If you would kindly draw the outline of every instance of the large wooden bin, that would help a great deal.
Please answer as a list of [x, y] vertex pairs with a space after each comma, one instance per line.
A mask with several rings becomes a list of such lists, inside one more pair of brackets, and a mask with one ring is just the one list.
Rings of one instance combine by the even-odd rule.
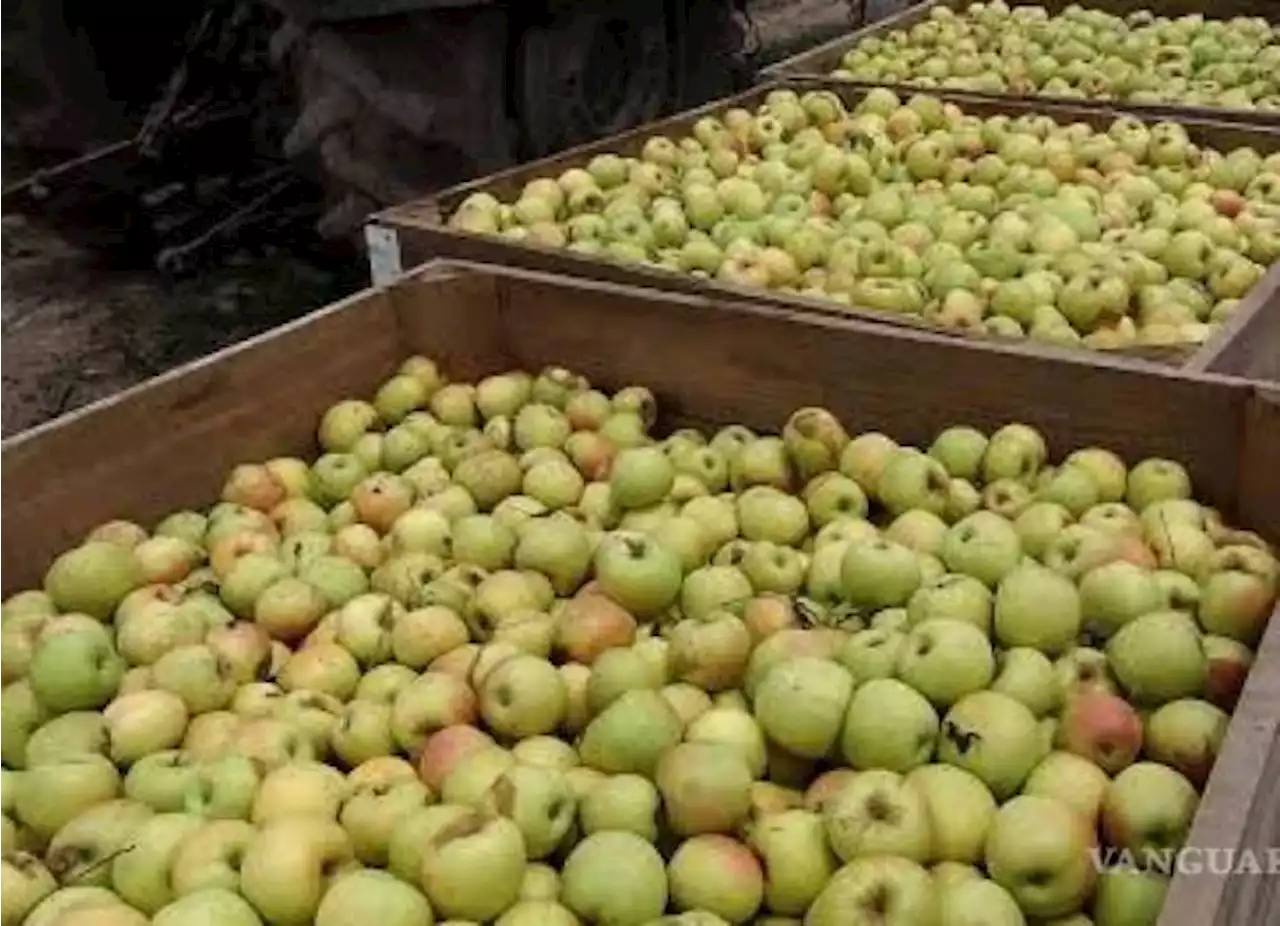
[[[374, 282], [390, 280], [402, 269], [436, 258], [469, 260], [557, 273], [623, 284], [770, 304], [800, 315], [854, 317], [875, 324], [924, 328], [968, 341], [994, 338], [945, 332], [914, 316], [898, 316], [836, 305], [830, 301], [725, 283], [651, 266], [608, 261], [569, 250], [533, 246], [502, 237], [457, 231], [446, 226], [446, 219], [469, 194], [485, 191], [505, 200], [516, 196], [528, 181], [585, 165], [593, 156], [603, 153], [638, 154], [645, 141], [654, 135], [684, 137], [699, 118], [735, 107], [756, 108], [773, 88], [832, 89], [851, 105], [867, 93], [863, 86], [821, 79], [794, 79], [766, 85], [639, 128], [444, 190], [435, 195], [377, 213], [365, 228]], [[1115, 352], [1125, 356], [1172, 365], [1192, 364], [1194, 368], [1280, 380], [1280, 324], [1267, 320], [1280, 313], [1280, 265], [1274, 267], [1242, 302], [1233, 321], [1202, 347], [1136, 348]], [[1083, 122], [1106, 127], [1121, 110], [1016, 99], [995, 100], [975, 94], [938, 93], [977, 115], [1044, 113], [1061, 122]], [[1181, 119], [1194, 143], [1225, 150], [1248, 145], [1265, 154], [1280, 150], [1280, 130], [1227, 124], [1200, 119]], [[1084, 349], [1070, 350], [1019, 340], [1020, 348], [1035, 354], [1098, 353]], [[1245, 348], [1227, 348], [1227, 344], [1249, 343], [1249, 365], [1245, 365]], [[1160, 121], [1156, 115], [1141, 116], [1147, 122]]]
[[[761, 430], [776, 429], [796, 406], [825, 404], [852, 429], [877, 429], [919, 443], [949, 424], [964, 422], [986, 428], [1020, 420], [1044, 429], [1056, 458], [1075, 447], [1099, 443], [1132, 460], [1157, 454], [1186, 462], [1201, 496], [1239, 522], [1280, 541], [1280, 396], [1239, 380], [1182, 374], [1080, 356], [1041, 358], [997, 344], [964, 344], [935, 334], [837, 319], [800, 319], [774, 308], [465, 264], [434, 264], [406, 276], [391, 287], [369, 290], [300, 320], [4, 442], [0, 455], [3, 477], [3, 585], [6, 594], [37, 583], [50, 558], [102, 520], [122, 516], [148, 524], [169, 510], [211, 503], [231, 465], [276, 455], [314, 453], [314, 428], [322, 410], [337, 399], [368, 394], [410, 353], [430, 354], [458, 379], [550, 364], [568, 365], [608, 387], [645, 383], [658, 395], [666, 427], [740, 422]], [[1280, 738], [1280, 620], [1272, 620], [1197, 815], [1190, 842], [1203, 848], [1264, 850], [1280, 841]], [[1275, 921], [1280, 912], [1262, 876], [1205, 874], [1178, 876], [1171, 889], [1161, 926], [1248, 926]]]
[[[932, 9], [940, 6], [963, 11], [974, 0], [925, 0], [895, 14], [770, 65], [759, 73], [763, 81], [797, 77], [829, 77], [839, 66], [844, 55], [865, 39], [882, 36], [896, 30], [904, 30], [928, 18]], [[1216, 19], [1244, 16], [1265, 18], [1274, 24], [1280, 24], [1280, 5], [1271, 0], [1220, 0], [1211, 4], [1198, 0], [1085, 0], [1077, 5], [1121, 15], [1143, 10], [1170, 17], [1197, 14]], [[983, 93], [993, 99], [1034, 99], [1044, 101], [1069, 102], [1085, 106], [1117, 106], [1162, 118], [1198, 118], [1275, 126], [1280, 125], [1280, 112], [1171, 104], [1142, 104], [1125, 101], [1082, 100], [1052, 96], [1021, 97], [1010, 94]], [[1049, 0], [1036, 4], [1055, 14], [1072, 5], [1072, 0]], [[1010, 0], [1010, 6], [1029, 5], [1023, 0]]]

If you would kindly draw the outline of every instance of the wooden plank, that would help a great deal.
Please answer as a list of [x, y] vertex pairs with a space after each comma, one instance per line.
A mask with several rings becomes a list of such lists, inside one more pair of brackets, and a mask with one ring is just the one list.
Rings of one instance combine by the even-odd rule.
[[[895, 30], [904, 30], [929, 18], [934, 7], [945, 7], [959, 11], [967, 8], [973, 0], [926, 0], [896, 14], [777, 62], [761, 70], [760, 77], [766, 81], [805, 76], [829, 77], [840, 65], [843, 56], [867, 38], [883, 36]], [[1280, 24], [1280, 7], [1271, 0], [1226, 0], [1214, 3], [1209, 11], [1201, 0], [1103, 0], [1074, 4], [1067, 0], [1050, 0], [1039, 4], [1055, 16], [1073, 4], [1122, 16], [1139, 10], [1169, 17], [1210, 14], [1215, 20], [1243, 16], [1266, 18], [1274, 24]], [[988, 98], [1000, 100], [1034, 100], [1048, 102], [1069, 102], [1087, 106], [1116, 106], [1153, 117], [1178, 119], [1189, 117], [1227, 121], [1249, 125], [1280, 125], [1280, 113], [1231, 108], [1169, 104], [1137, 104], [1121, 100], [1081, 100], [1051, 95], [1023, 96], [1000, 93], [982, 93]]]
[[1261, 283], [1243, 299], [1229, 322], [1188, 361], [1187, 369], [1212, 372], [1280, 384], [1280, 262], [1271, 267]]
[[[1257, 652], [1254, 666], [1236, 709], [1213, 772], [1207, 784], [1187, 844], [1211, 850], [1247, 850], [1263, 865], [1280, 844], [1280, 612], [1274, 614]], [[1246, 926], [1274, 922], [1280, 899], [1274, 894], [1276, 879], [1246, 873], [1222, 874], [1208, 870], [1174, 879], [1158, 926]], [[1240, 503], [1255, 529], [1272, 538], [1280, 535], [1280, 484], [1275, 475], [1280, 469], [1280, 389], [1259, 388], [1246, 407], [1239, 481]], [[1228, 863], [1225, 851], [1215, 859], [1219, 870]]]
[[314, 430], [321, 411], [339, 395], [364, 395], [389, 373], [402, 352], [390, 303], [383, 293], [371, 290], [11, 438], [0, 445], [0, 473], [4, 485], [2, 575], [5, 595], [39, 581], [50, 560], [98, 523], [120, 516], [147, 524], [173, 510], [215, 501], [226, 474], [235, 464], [285, 454], [313, 452]]

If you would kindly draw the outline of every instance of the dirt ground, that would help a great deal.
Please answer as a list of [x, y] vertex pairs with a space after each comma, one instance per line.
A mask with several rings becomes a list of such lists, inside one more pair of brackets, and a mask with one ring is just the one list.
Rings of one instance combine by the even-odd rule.
[[0, 236], [3, 253], [3, 274], [0, 292], [3, 334], [0, 362], [2, 412], [0, 424], [6, 437], [324, 305], [357, 286], [351, 270], [326, 269], [283, 253], [239, 262], [183, 280], [172, 281], [154, 273], [113, 269], [103, 266], [94, 254], [81, 250], [18, 216], [5, 216]]

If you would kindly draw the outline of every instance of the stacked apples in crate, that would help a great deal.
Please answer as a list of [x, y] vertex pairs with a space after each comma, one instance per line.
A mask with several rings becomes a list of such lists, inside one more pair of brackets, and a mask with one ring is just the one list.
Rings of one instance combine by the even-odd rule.
[[1050, 448], [1036, 428], [1013, 422], [988, 434], [959, 423], [918, 448], [875, 432], [853, 436], [825, 409], [798, 409], [774, 436], [736, 425], [655, 437], [656, 399], [641, 385], [608, 394], [563, 368], [447, 383], [434, 362], [414, 357], [369, 400], [343, 400], [322, 417], [318, 459], [284, 457], [236, 466], [212, 508], [174, 512], [149, 528], [124, 520], [103, 524], [51, 563], [41, 588], [15, 593], [3, 604], [4, 923], [37, 926], [302, 926], [455, 924], [930, 924], [1047, 922], [1154, 923], [1168, 878], [1141, 867], [1182, 846], [1276, 596], [1278, 564], [1264, 541], [1195, 500], [1189, 474], [1174, 460], [1123, 461], [1104, 447]]
[[635, 157], [604, 153], [557, 176], [533, 180], [508, 204], [483, 191], [467, 196], [448, 219], [449, 227], [747, 286], [822, 299], [835, 310], [854, 307], [959, 330], [1101, 349], [1201, 343], [1220, 326], [1280, 256], [1280, 155], [1243, 147], [1222, 153], [1193, 143], [1182, 124], [1119, 117], [1099, 131], [1084, 123], [1059, 123], [1047, 115], [979, 116], [923, 93], [904, 101], [889, 89], [868, 91], [850, 111], [833, 91], [773, 90], [755, 112], [740, 108], [694, 122], [689, 138], [651, 137]]

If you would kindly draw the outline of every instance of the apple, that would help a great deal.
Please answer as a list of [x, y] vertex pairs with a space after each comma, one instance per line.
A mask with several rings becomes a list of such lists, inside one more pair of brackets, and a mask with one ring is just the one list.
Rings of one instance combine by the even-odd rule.
[[1136, 926], [1155, 923], [1163, 907], [1169, 884], [1169, 878], [1159, 872], [1112, 866], [1099, 874], [1091, 911], [1096, 926]]
[[1110, 845], [1127, 850], [1141, 860], [1146, 860], [1146, 853], [1182, 848], [1198, 803], [1195, 787], [1179, 772], [1156, 762], [1142, 761], [1129, 766], [1110, 783], [1104, 795], [1100, 818], [1102, 835]]
[[855, 689], [845, 716], [840, 742], [841, 753], [852, 767], [863, 769], [886, 769], [904, 773], [928, 761], [933, 753], [939, 730], [938, 716], [925, 697], [896, 678], [872, 678]]
[[[859, 684], [870, 679], [888, 678], [893, 675], [899, 654], [905, 641], [905, 635], [900, 628], [886, 627], [882, 625], [855, 632], [851, 635], [838, 654], [838, 659]], [[757, 657], [753, 654], [753, 664]]]
[[599, 922], [644, 923], [660, 917], [668, 903], [668, 881], [663, 859], [651, 844], [633, 833], [617, 831], [601, 831], [586, 837], [568, 854], [561, 872], [562, 883], [561, 902], [582, 919]]
[[907, 604], [908, 623], [913, 626], [933, 618], [943, 618], [966, 621], [985, 633], [989, 633], [992, 607], [992, 595], [984, 584], [971, 576], [954, 573], [949, 573], [920, 586], [911, 596]]
[[[6, 686], [0, 699], [0, 729], [3, 737], [0, 741], [0, 752], [6, 769], [22, 769], [28, 764], [29, 745], [31, 738], [48, 718], [47, 710], [40, 704], [26, 681], [19, 681]], [[89, 744], [84, 751], [96, 751], [103, 737], [103, 729], [96, 715], [89, 712], [77, 712], [71, 715], [61, 715], [75, 717], [85, 715], [89, 718]], [[79, 747], [72, 747], [73, 751], [79, 751]]]
[[809, 531], [809, 519], [806, 507], [800, 499], [767, 485], [757, 485], [746, 488], [737, 498], [737, 517], [741, 536], [750, 541], [764, 541], [784, 545], [797, 545]]
[[497, 778], [483, 799], [485, 808], [515, 822], [523, 839], [524, 850], [529, 859], [545, 858], [562, 842], [574, 821], [578, 802], [562, 771], [517, 763]]
[[579, 822], [585, 835], [606, 831], [624, 831], [633, 833], [652, 843], [658, 837], [657, 818], [661, 799], [657, 789], [648, 779], [634, 774], [611, 775], [589, 789], [578, 803]]
[[1062, 714], [1059, 739], [1064, 750], [1088, 759], [1109, 774], [1113, 775], [1134, 762], [1143, 746], [1143, 731], [1142, 722], [1137, 713], [1128, 703], [1116, 695], [1101, 691], [1084, 691], [1068, 698]]
[[995, 659], [989, 642], [980, 629], [965, 621], [935, 618], [921, 622], [910, 629], [897, 658], [896, 673], [900, 679], [928, 698], [936, 706], [946, 708], [967, 694], [985, 688], [991, 683], [995, 672]]
[[334, 821], [306, 816], [281, 817], [258, 830], [245, 849], [241, 866], [241, 893], [263, 917], [273, 923], [302, 924], [313, 922], [323, 896], [334, 879], [354, 863], [352, 846], [344, 830]]
[[1059, 710], [1064, 694], [1062, 684], [1052, 662], [1041, 651], [1027, 647], [1013, 647], [999, 652], [996, 657], [996, 674], [990, 685], [991, 690], [1007, 695], [1024, 704], [1039, 718]]
[[109, 740], [108, 754], [119, 765], [129, 765], [146, 755], [176, 747], [180, 744], [188, 722], [187, 708], [181, 698], [169, 692], [160, 690], [147, 690], [119, 697], [105, 708], [102, 714]]
[[1198, 788], [1203, 788], [1219, 751], [1230, 718], [1222, 709], [1208, 702], [1190, 698], [1168, 702], [1153, 711], [1145, 722], [1144, 753], [1151, 760], [1163, 763], [1180, 772]]
[[1079, 586], [1081, 605], [1085, 626], [1092, 632], [1104, 638], [1112, 636], [1133, 618], [1164, 608], [1164, 599], [1157, 581], [1151, 573], [1127, 561], [1119, 560], [1096, 567], [1083, 575]]
[[851, 543], [845, 552], [841, 566], [841, 580], [845, 599], [858, 607], [878, 609], [905, 605], [923, 581], [917, 554], [908, 548], [884, 539], [874, 539], [869, 541]]
[[740, 618], [728, 612], [722, 612], [704, 621], [684, 620], [675, 625], [669, 635], [671, 675], [678, 680], [693, 684], [710, 693], [734, 688], [741, 684], [751, 651], [752, 641], [750, 632]]
[[579, 751], [584, 765], [608, 773], [627, 773], [652, 774], [661, 756], [679, 741], [682, 731], [679, 718], [659, 692], [645, 689], [636, 689], [622, 694], [586, 726], [579, 744]]
[[612, 533], [602, 540], [594, 555], [594, 570], [602, 592], [636, 617], [650, 617], [663, 611], [676, 601], [679, 595], [683, 571], [678, 556], [644, 536], [633, 533]]
[[180, 897], [207, 890], [238, 891], [240, 883], [240, 864], [245, 849], [254, 837], [257, 830], [244, 820], [213, 820], [205, 823], [179, 842], [173, 855], [169, 870], [169, 877], [175, 894]]
[[1207, 662], [1207, 677], [1205, 687], [1205, 698], [1224, 711], [1233, 711], [1252, 664], [1252, 653], [1245, 645], [1236, 640], [1207, 634], [1201, 639]]
[[204, 820], [192, 814], [158, 814], [141, 824], [132, 834], [129, 850], [117, 856], [111, 863], [111, 879], [114, 890], [130, 905], [148, 914], [154, 914], [176, 897], [169, 875], [170, 868], [181, 843], [202, 827]]
[[765, 675], [754, 695], [754, 714], [765, 734], [774, 742], [795, 755], [815, 759], [823, 757], [830, 751], [838, 738], [854, 686], [853, 680], [844, 668], [832, 660], [802, 657], [783, 662]]
[[978, 864], [981, 860], [987, 833], [996, 810], [995, 800], [979, 778], [959, 768], [941, 763], [917, 767], [907, 775], [905, 781], [923, 797], [929, 820], [931, 836], [931, 859]]
[[745, 923], [758, 911], [764, 898], [764, 876], [761, 866], [750, 849], [736, 840], [718, 834], [706, 834], [688, 839], [677, 848], [670, 861], [667, 872], [672, 905], [679, 910], [696, 910], [714, 914], [731, 923]]
[[563, 681], [553, 665], [544, 659], [528, 655], [515, 655], [502, 662], [484, 679], [480, 692], [480, 712], [488, 726], [500, 735], [518, 739], [552, 732], [559, 726], [566, 712], [568, 694]]
[[949, 529], [943, 541], [941, 552], [942, 559], [951, 572], [973, 576], [992, 589], [1020, 563], [1022, 552], [1019, 534], [1008, 520], [991, 512], [978, 511], [962, 519]]
[[985, 854], [987, 869], [993, 881], [1008, 890], [1024, 913], [1043, 918], [1065, 916], [1080, 910], [1091, 892], [1096, 876], [1090, 852], [1094, 844], [1093, 830], [1071, 807], [1053, 798], [1037, 795], [1023, 795], [1006, 802], [996, 814], [987, 839]]
[[252, 906], [231, 889], [217, 888], [207, 888], [177, 898], [158, 911], [152, 919], [152, 923], [162, 926], [203, 926], [216, 923], [231, 926], [258, 926], [261, 921]]
[[100, 755], [67, 756], [59, 761], [40, 766], [39, 774], [22, 778], [14, 798], [14, 815], [18, 822], [31, 829], [38, 838], [46, 841], [67, 823], [92, 806], [116, 797], [120, 787], [119, 774], [109, 760]]
[[924, 509], [939, 515], [945, 513], [948, 500], [951, 477], [941, 463], [929, 456], [917, 453], [897, 453], [889, 458], [880, 473], [875, 488], [878, 498], [891, 514], [898, 515], [912, 509]]
[[1133, 509], [1141, 514], [1148, 506], [1164, 500], [1191, 498], [1191, 482], [1187, 471], [1177, 462], [1159, 458], [1150, 458], [1140, 462], [1131, 469], [1128, 476], [1125, 500]]
[[44, 859], [50, 873], [62, 884], [74, 884], [108, 886], [111, 882], [111, 862], [129, 845], [135, 831], [153, 815], [150, 808], [133, 800], [115, 799], [96, 804], [73, 818], [54, 835], [45, 850]]
[[683, 836], [730, 831], [747, 817], [750, 806], [752, 774], [745, 760], [737, 750], [716, 743], [691, 742], [678, 745], [662, 756], [657, 765], [654, 779], [662, 798], [668, 824], [675, 834]]
[[6, 852], [0, 870], [0, 885], [3, 889], [3, 898], [0, 913], [4, 923], [23, 923], [29, 912], [57, 889], [57, 882], [36, 856], [23, 852]]
[[108, 641], [89, 633], [65, 633], [42, 637], [36, 645], [27, 676], [32, 691], [41, 704], [54, 713], [101, 708], [114, 696], [125, 670], [125, 664]]
[[807, 926], [901, 926], [934, 921], [938, 915], [939, 897], [927, 870], [909, 859], [892, 856], [868, 856], [857, 858], [836, 871], [814, 901], [804, 918]]
[[130, 549], [104, 540], [91, 540], [64, 553], [53, 562], [45, 576], [43, 588], [59, 612], [85, 613], [100, 620], [107, 620], [125, 596], [143, 583], [143, 575]]
[[1010, 571], [1000, 582], [994, 598], [993, 615], [994, 632], [998, 640], [1007, 647], [1023, 646], [1037, 649], [1049, 655], [1056, 655], [1064, 651], [1073, 643], [1081, 627], [1080, 595], [1074, 584], [1054, 571], [1033, 563], [1026, 563]]
[[1154, 706], [1183, 697], [1197, 697], [1204, 691], [1208, 670], [1208, 663], [1198, 630], [1190, 617], [1179, 611], [1154, 611], [1136, 618], [1125, 625], [1109, 640], [1106, 649], [1107, 660], [1118, 681], [1130, 699], [1142, 704]]
[[942, 719], [938, 744], [938, 759], [970, 771], [983, 781], [997, 799], [1004, 800], [1016, 792], [1041, 756], [1038, 744], [1040, 735], [1034, 714], [1020, 702], [994, 691], [979, 691], [965, 696], [954, 705]]

